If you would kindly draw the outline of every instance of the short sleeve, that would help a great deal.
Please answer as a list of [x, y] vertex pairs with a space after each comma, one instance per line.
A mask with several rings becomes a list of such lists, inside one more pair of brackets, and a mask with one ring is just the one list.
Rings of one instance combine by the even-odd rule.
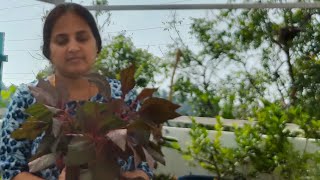
[[24, 171], [28, 171], [28, 160], [31, 155], [31, 150], [32, 142], [28, 140], [21, 141], [17, 141], [11, 137], [11, 133], [21, 125], [25, 121], [26, 117], [24, 110], [35, 101], [26, 85], [22, 85], [15, 92], [7, 109], [7, 111], [3, 119], [3, 122], [0, 131], [0, 167], [2, 175], [2, 180], [7, 180], [11, 179], [19, 173]]

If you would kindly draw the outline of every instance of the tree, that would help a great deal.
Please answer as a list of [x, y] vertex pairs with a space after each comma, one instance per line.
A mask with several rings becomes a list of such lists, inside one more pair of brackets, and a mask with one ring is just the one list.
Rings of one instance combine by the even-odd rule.
[[132, 64], [135, 64], [136, 70], [135, 77], [137, 81], [137, 86], [142, 87], [146, 87], [148, 84], [155, 85], [156, 81], [155, 78], [157, 74], [161, 72], [161, 70], [166, 69], [167, 66], [161, 59], [142, 49], [136, 48], [130, 38], [126, 37], [123, 35], [119, 35], [114, 37], [110, 43], [103, 48], [99, 55], [96, 62], [95, 69], [100, 73], [104, 75], [109, 77], [118, 78], [121, 70], [127, 67]]
[[[319, 68], [319, 56], [320, 46], [319, 42], [320, 38], [319, 10], [312, 9], [246, 9], [244, 10], [221, 10], [210, 18], [194, 18], [191, 28], [191, 34], [195, 36], [202, 48], [200, 52], [194, 53], [186, 46], [182, 46], [183, 60], [180, 64], [180, 72], [176, 87], [176, 94], [183, 97], [187, 94], [189, 98], [193, 99], [193, 103], [202, 108], [207, 107], [206, 111], [212, 114], [222, 113], [225, 106], [234, 108], [231, 117], [246, 118], [252, 114], [252, 109], [261, 106], [262, 99], [282, 104], [283, 109], [293, 106], [300, 106], [313, 116], [320, 118], [320, 113], [315, 109], [319, 104], [319, 76], [317, 72]], [[186, 73], [194, 75], [196, 77], [185, 76]], [[216, 106], [208, 106], [202, 104], [216, 104]], [[209, 115], [200, 111], [198, 114]], [[275, 0], [267, 2], [281, 2]], [[218, 104], [216, 99], [220, 99]]]

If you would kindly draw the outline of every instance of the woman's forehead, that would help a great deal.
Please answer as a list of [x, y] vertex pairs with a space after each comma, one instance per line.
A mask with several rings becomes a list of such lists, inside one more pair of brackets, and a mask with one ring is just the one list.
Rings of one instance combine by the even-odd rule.
[[59, 34], [70, 34], [70, 33], [74, 34], [79, 32], [83, 32], [90, 31], [90, 28], [88, 24], [85, 20], [85, 19], [75, 13], [69, 12], [60, 17], [53, 26], [52, 35]]

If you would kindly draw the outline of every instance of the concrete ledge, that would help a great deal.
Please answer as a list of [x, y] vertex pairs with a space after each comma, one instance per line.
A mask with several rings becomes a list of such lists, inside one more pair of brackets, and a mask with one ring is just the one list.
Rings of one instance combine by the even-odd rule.
[[[176, 151], [169, 148], [163, 147], [163, 152], [165, 156], [166, 162], [166, 167], [160, 164], [156, 172], [157, 173], [174, 174], [172, 175], [180, 176], [192, 174], [199, 175], [213, 175], [213, 173], [206, 170], [199, 166], [191, 166], [189, 162], [183, 158], [181, 154]], [[171, 127], [163, 126], [163, 136], [169, 136], [174, 137], [178, 140], [181, 147], [184, 148], [190, 143], [189, 128], [183, 128]], [[288, 139], [292, 142], [295, 149], [302, 152], [306, 146], [306, 148], [307, 152], [315, 152], [320, 150], [320, 147], [316, 145], [314, 139], [309, 139], [309, 141], [306, 145], [306, 139], [304, 138], [297, 137]], [[235, 141], [235, 136], [233, 132], [222, 131], [221, 141], [222, 145], [226, 147], [236, 147], [237, 145]], [[209, 130], [209, 137], [213, 138], [217, 132], [213, 130]]]
[[[177, 118], [169, 121], [168, 120], [168, 124], [169, 126], [180, 127], [188, 127], [191, 125], [192, 121], [191, 122], [191, 117], [187, 116], [181, 116]], [[251, 123], [251, 122], [247, 120], [231, 119], [223, 119], [222, 124], [223, 122], [224, 127], [232, 127], [236, 124], [238, 127], [242, 127], [245, 124], [253, 124], [257, 123], [254, 121]], [[194, 117], [195, 121], [200, 124], [210, 126], [214, 126], [217, 122], [216, 118], [204, 117]], [[286, 123], [286, 128], [292, 132], [303, 132], [297, 124], [290, 123]]]

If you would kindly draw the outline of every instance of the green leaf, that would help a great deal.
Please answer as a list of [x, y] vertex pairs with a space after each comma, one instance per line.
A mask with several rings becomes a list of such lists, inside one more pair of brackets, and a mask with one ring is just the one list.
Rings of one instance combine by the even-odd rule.
[[23, 139], [33, 140], [37, 137], [48, 128], [49, 124], [47, 122], [32, 120], [27, 120], [27, 121], [23, 123], [21, 127], [16, 130], [12, 132], [11, 137], [17, 140], [25, 140]]
[[33, 117], [32, 119], [35, 120], [46, 122], [48, 123], [51, 122], [53, 115], [53, 114], [45, 105], [38, 103], [34, 103], [36, 104], [31, 105], [25, 112]]
[[168, 136], [164, 136], [162, 137], [165, 141], [172, 142], [178, 142], [178, 140], [174, 137]]
[[163, 146], [174, 149], [180, 151], [181, 149], [181, 148], [178, 142], [171, 142], [165, 141], [165, 143], [161, 146]]

